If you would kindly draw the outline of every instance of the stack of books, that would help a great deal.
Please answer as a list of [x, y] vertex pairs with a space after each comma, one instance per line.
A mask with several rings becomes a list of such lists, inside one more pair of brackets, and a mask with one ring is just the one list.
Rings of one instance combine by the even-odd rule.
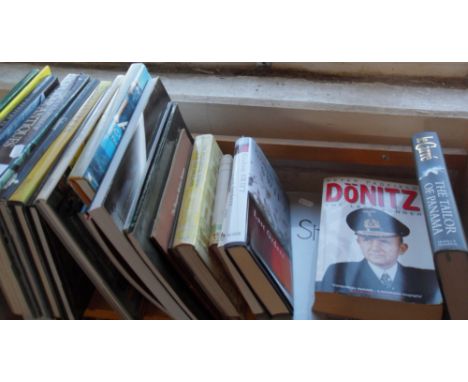
[[80, 319], [96, 291], [122, 319], [142, 318], [144, 306], [152, 305], [174, 319], [220, 318], [291, 318], [293, 302], [289, 203], [272, 168], [252, 138], [242, 138], [237, 141], [234, 156], [223, 155], [213, 135], [192, 136], [183, 119], [177, 103], [172, 102], [160, 79], [152, 77], [143, 64], [132, 64], [125, 75], [119, 75], [112, 82], [100, 81], [85, 74], [69, 74], [60, 82], [47, 67], [29, 72], [2, 100], [0, 130], [0, 272], [1, 288], [13, 314], [29, 319], [38, 318]]

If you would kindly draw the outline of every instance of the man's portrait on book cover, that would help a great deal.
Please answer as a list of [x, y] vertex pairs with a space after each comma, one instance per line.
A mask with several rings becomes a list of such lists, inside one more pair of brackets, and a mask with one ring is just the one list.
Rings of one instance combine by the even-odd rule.
[[329, 227], [319, 241], [323, 239], [317, 270], [317, 291], [342, 293], [358, 296], [427, 304], [437, 304], [441, 302], [441, 296], [435, 271], [424, 218], [420, 213], [406, 213], [398, 208], [394, 210], [390, 209], [351, 205], [330, 208], [325, 224]]

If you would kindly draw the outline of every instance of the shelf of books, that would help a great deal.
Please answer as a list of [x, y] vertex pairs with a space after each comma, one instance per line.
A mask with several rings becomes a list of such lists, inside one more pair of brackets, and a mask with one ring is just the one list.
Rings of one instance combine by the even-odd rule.
[[468, 145], [442, 148], [437, 132], [424, 130], [407, 134], [406, 144], [375, 144], [363, 136], [361, 141], [311, 139], [301, 140], [257, 135], [255, 130], [248, 136], [195, 133], [161, 78], [152, 76], [144, 64], [130, 64], [127, 71], [106, 82], [83, 73], [72, 73], [59, 80], [48, 66], [30, 71], [13, 87], [3, 92], [0, 106], [0, 286], [8, 319], [312, 319], [335, 318], [372, 319], [468, 319], [468, 250], [460, 214], [468, 215], [463, 193], [468, 182]]

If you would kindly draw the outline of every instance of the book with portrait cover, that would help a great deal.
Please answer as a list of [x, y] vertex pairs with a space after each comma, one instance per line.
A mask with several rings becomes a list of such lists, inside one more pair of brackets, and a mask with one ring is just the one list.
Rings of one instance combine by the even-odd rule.
[[313, 309], [317, 312], [342, 317], [368, 319], [405, 319], [442, 318], [442, 298], [435, 270], [421, 199], [417, 185], [380, 180], [350, 177], [333, 177], [324, 179], [322, 198], [322, 204], [316, 277], [316, 295]]
[[434, 256], [434, 260], [440, 281], [442, 290], [449, 314], [452, 319], [468, 319], [468, 301], [466, 297], [468, 293], [468, 247], [451, 185], [440, 142], [436, 132], [421, 132], [413, 136], [413, 149], [420, 188]]

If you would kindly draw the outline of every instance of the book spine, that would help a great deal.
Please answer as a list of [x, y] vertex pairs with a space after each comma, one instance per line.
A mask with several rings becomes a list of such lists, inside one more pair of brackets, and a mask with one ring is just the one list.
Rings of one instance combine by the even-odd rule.
[[[57, 124], [57, 131], [58, 135], [49, 146], [37, 162], [32, 159], [33, 167], [28, 173], [25, 178], [11, 196], [10, 201], [27, 202], [30, 197], [58, 157], [90, 111], [104, 91], [103, 87], [94, 89], [98, 84], [99, 80], [93, 80], [87, 86], [77, 98]], [[62, 131], [60, 124], [64, 126]]]
[[78, 77], [76, 83], [78, 86], [73, 92], [69, 94], [70, 99], [64, 98], [64, 103], [58, 112], [58, 116], [45, 123], [45, 127], [39, 130], [29, 143], [23, 147], [21, 154], [17, 157], [9, 164], [8, 168], [0, 178], [0, 188], [4, 190], [7, 197], [11, 196], [12, 189], [10, 186], [16, 187], [16, 183], [25, 177], [38, 160], [39, 160], [50, 145], [62, 131], [97, 85], [98, 80], [87, 83], [84, 88], [80, 85], [85, 78]]
[[71, 164], [72, 170], [69, 176], [70, 179], [78, 178], [82, 178], [82, 177], [92, 158], [105, 132], [104, 129], [104, 122], [109, 119], [112, 112], [113, 106], [116, 102], [118, 93], [121, 87], [124, 76], [119, 74], [114, 80], [108, 93], [105, 98], [106, 100], [104, 108], [97, 118], [95, 123], [96, 125], [93, 129], [93, 133], [86, 140], [85, 145], [76, 154]]
[[235, 243], [245, 242], [247, 238], [247, 209], [248, 187], [249, 174], [251, 169], [251, 164], [252, 148], [250, 139], [244, 137], [237, 140], [235, 146], [235, 154], [233, 160], [231, 179], [227, 201], [226, 212], [223, 220], [222, 229], [219, 245], [224, 246]]
[[467, 244], [459, 214], [456, 204], [441, 146], [438, 136], [435, 132], [422, 132], [414, 135], [412, 143], [418, 178], [432, 248], [435, 255], [440, 252], [449, 251], [457, 251], [468, 252]]
[[26, 85], [3, 109], [0, 113], [0, 121], [6, 118], [8, 114], [14, 110], [17, 106], [20, 103], [26, 98], [45, 77], [51, 75], [51, 71], [49, 66], [46, 66], [30, 81]]
[[0, 111], [2, 111], [5, 107], [33, 78], [39, 73], [39, 69], [34, 68], [36, 69], [33, 69], [23, 78], [0, 100]]
[[2, 144], [21, 124], [25, 122], [34, 111], [44, 102], [46, 98], [59, 84], [58, 79], [54, 76], [49, 76], [40, 83], [33, 92], [24, 99], [24, 101], [0, 123], [0, 144]]
[[97, 190], [105, 174], [111, 160], [136, 107], [146, 85], [151, 78], [146, 68], [142, 68], [135, 79], [130, 85], [128, 91], [127, 96], [119, 106], [117, 113], [113, 115], [110, 125], [106, 128], [106, 132], [98, 147], [94, 156], [86, 170], [83, 177], [87, 180], [93, 190]]
[[226, 212], [226, 204], [228, 193], [232, 168], [233, 159], [231, 155], [227, 154], [222, 157], [219, 170], [216, 188], [215, 200], [214, 204], [210, 238], [210, 246], [218, 243], [221, 235], [223, 219]]
[[191, 138], [187, 130], [183, 129], [180, 132], [178, 142], [176, 147], [174, 153], [170, 169], [161, 199], [153, 227], [152, 232], [152, 238], [158, 246], [162, 249], [165, 254], [169, 254], [169, 249], [172, 233], [176, 219], [178, 210], [181, 200], [193, 145]]
[[5, 171], [23, 162], [25, 158], [29, 155], [32, 148], [39, 143], [69, 104], [75, 97], [87, 81], [89, 77], [84, 75], [69, 75], [64, 80], [61, 86], [54, 91], [51, 95], [5, 143], [1, 147], [0, 152], [2, 159], [2, 167], [0, 181], [0, 187], [4, 187], [12, 175], [11, 171]]
[[273, 284], [279, 286], [283, 293], [291, 303], [292, 299], [292, 264], [291, 259], [286, 249], [284, 248], [260, 210], [252, 197], [249, 197], [248, 227], [249, 233], [249, 244], [253, 252], [261, 263], [266, 271], [275, 281]]
[[[221, 157], [221, 152], [212, 135], [201, 135], [196, 138], [194, 144], [183, 197], [174, 240], [174, 247], [182, 243], [189, 244], [196, 246], [200, 240], [199, 235], [201, 236], [201, 241], [206, 243], [205, 253], [207, 251], [207, 247], [209, 235], [209, 228], [211, 221], [211, 213], [212, 203], [214, 199], [214, 191], [206, 193], [208, 189], [214, 189], [216, 181], [213, 176], [210, 176], [210, 170], [215, 171], [217, 176], [218, 167], [213, 168], [212, 164], [219, 166], [219, 162]], [[212, 196], [210, 204], [206, 198]], [[214, 184], [210, 185], [209, 181], [214, 181]]]

